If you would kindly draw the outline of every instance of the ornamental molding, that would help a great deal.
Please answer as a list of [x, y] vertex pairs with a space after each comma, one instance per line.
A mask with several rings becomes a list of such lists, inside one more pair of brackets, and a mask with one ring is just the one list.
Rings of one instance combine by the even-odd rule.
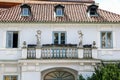
[[72, 63], [79, 64], [84, 64], [91, 63], [89, 64], [96, 63], [94, 64], [98, 63], [101, 63], [101, 60], [97, 59], [81, 60], [73, 60], [75, 59], [71, 60], [73, 59], [69, 60], [63, 60], [57, 59], [51, 60], [47, 59], [49, 60], [19, 60], [18, 63], [24, 63], [37, 65], [46, 64], [52, 64], [50, 63], [55, 64], [74, 64]]

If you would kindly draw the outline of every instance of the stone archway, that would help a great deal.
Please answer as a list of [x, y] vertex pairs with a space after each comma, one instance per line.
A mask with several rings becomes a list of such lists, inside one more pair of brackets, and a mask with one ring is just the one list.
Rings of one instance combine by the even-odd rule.
[[49, 72], [49, 73], [45, 75], [44, 80], [75, 80], [75, 79], [74, 75], [69, 72], [65, 71], [51, 71], [53, 72]]

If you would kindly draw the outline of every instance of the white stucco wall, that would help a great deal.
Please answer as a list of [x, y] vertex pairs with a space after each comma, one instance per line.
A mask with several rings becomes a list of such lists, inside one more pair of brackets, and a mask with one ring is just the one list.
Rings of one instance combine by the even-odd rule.
[[22, 51], [21, 49], [0, 49], [0, 60], [16, 60], [21, 59], [21, 58], [22, 53], [21, 55]]
[[[94, 71], [94, 66], [96, 66], [91, 64], [93, 63], [89, 62], [88, 63], [86, 62], [85, 64], [82, 64], [76, 61], [77, 62], [72, 62], [68, 60], [68, 62], [66, 62], [67, 60], [64, 61], [63, 59], [62, 63], [58, 61], [54, 60], [51, 60], [51, 62], [43, 61], [40, 62], [39, 60], [33, 62], [31, 59], [30, 61], [26, 62], [24, 62], [28, 64], [23, 64], [21, 67], [21, 73], [23, 78], [21, 79], [23, 80], [31, 78], [29, 79], [33, 80], [32, 79], [31, 77], [27, 77], [32, 75], [33, 76], [35, 75], [38, 79], [39, 75], [40, 77], [41, 75], [40, 80], [44, 80], [45, 75], [49, 73], [49, 72], [56, 71], [60, 71], [58, 70], [62, 71], [66, 71], [74, 75], [75, 76], [75, 80], [77, 80], [77, 79], [80, 74], [84, 76], [85, 78], [91, 76]], [[48, 61], [50, 61], [49, 59]], [[82, 62], [84, 63], [84, 61]]]
[[21, 76], [22, 79], [20, 80], [41, 80], [40, 76], [41, 78], [40, 72], [22, 72], [22, 78]]
[[67, 35], [67, 43], [76, 44], [78, 44], [78, 30], [81, 30], [82, 31], [84, 35], [83, 38], [83, 42], [84, 44], [88, 44], [92, 43], [93, 39], [95, 41], [97, 41], [97, 37], [96, 39], [97, 34], [94, 33], [97, 33], [97, 25], [91, 25], [87, 24], [89, 25], [75, 24], [1, 24], [0, 27], [3, 30], [0, 30], [0, 32], [1, 32], [3, 36], [2, 35], [2, 40], [1, 40], [2, 42], [0, 48], [6, 48], [6, 31], [19, 31], [19, 47], [23, 46], [22, 45], [22, 42], [25, 41], [28, 43], [26, 44], [36, 44], [36, 36], [35, 38], [36, 32], [37, 30], [41, 30], [42, 31], [41, 38], [41, 43], [44, 44], [51, 44], [52, 42], [52, 32], [55, 31], [66, 31]]
[[15, 62], [14, 61], [8, 62], [7, 61], [3, 62], [0, 61], [0, 80], [4, 80], [4, 76], [9, 75], [15, 75], [19, 78], [17, 79], [20, 80], [20, 74], [19, 67], [16, 65], [19, 65]]
[[[52, 42], [52, 32], [55, 31], [66, 31], [67, 35], [67, 44], [71, 43], [72, 44], [78, 44], [79, 40], [78, 35], [78, 30], [81, 30], [84, 35], [83, 38], [83, 44], [92, 44], [93, 41], [96, 41], [96, 45], [98, 48], [98, 56], [96, 56], [100, 59], [105, 59], [105, 58], [109, 60], [116, 60], [120, 59], [117, 57], [120, 56], [120, 40], [119, 36], [120, 32], [120, 25], [118, 24], [64, 24], [66, 23], [62, 24], [58, 23], [59, 24], [53, 24], [45, 23], [47, 24], [37, 23], [30, 23], [32, 24], [26, 23], [22, 24], [16, 23], [8, 23], [4, 24], [0, 23], [0, 37], [1, 35], [0, 42], [0, 59], [18, 59], [21, 57], [21, 49], [23, 41], [26, 41], [28, 45], [29, 44], [36, 44], [36, 32], [37, 30], [41, 30], [42, 31], [41, 38], [41, 44], [51, 44]], [[100, 52], [103, 50], [104, 52], [104, 49], [101, 49], [100, 46], [100, 32], [103, 31], [112, 31], [113, 33], [113, 48], [109, 50], [112, 51], [106, 55], [103, 56], [103, 52]], [[6, 31], [19, 31], [19, 49], [16, 49], [16, 51], [12, 49], [7, 49], [6, 46]], [[113, 54], [112, 56], [109, 55]], [[116, 55], [114, 55], [115, 52]]]
[[81, 74], [85, 77], [91, 76], [94, 70], [94, 67], [91, 62], [88, 61], [88, 64], [86, 61], [82, 61], [82, 63], [84, 62], [86, 63], [84, 64], [79, 63], [81, 62], [74, 61], [76, 62], [72, 62], [68, 60], [67, 62], [63, 60], [62, 63], [58, 61], [54, 60], [53, 60], [50, 62], [46, 63], [45, 61], [41, 61], [41, 62], [38, 60], [35, 61], [33, 60], [24, 61], [24, 63], [21, 59], [22, 62], [18, 62], [8, 61], [1, 63], [0, 61], [0, 80], [3, 80], [5, 75], [14, 75], [18, 76], [18, 80], [44, 80], [45, 75], [50, 72], [53, 71], [61, 70], [62, 71], [66, 71], [74, 75], [75, 79], [76, 80], [77, 80], [80, 74]]

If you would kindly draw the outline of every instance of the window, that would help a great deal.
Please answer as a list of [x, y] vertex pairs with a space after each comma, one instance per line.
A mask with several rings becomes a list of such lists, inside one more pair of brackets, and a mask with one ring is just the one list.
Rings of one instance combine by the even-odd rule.
[[101, 47], [104, 48], [112, 48], [112, 32], [108, 31], [109, 32], [101, 32]]
[[29, 16], [29, 9], [27, 8], [23, 8], [22, 11], [22, 16]]
[[7, 42], [7, 46], [6, 44], [7, 48], [17, 48], [18, 46], [18, 32], [16, 31], [8, 31], [7, 34], [7, 39], [6, 37], [7, 41], [6, 39]]
[[57, 8], [56, 11], [56, 16], [63, 16], [63, 13], [62, 8]]
[[98, 11], [98, 6], [97, 5], [93, 3], [92, 5], [88, 6], [87, 11], [89, 14], [89, 16], [98, 16], [97, 9]]
[[30, 5], [26, 4], [23, 4], [19, 7], [21, 7], [21, 16], [30, 16], [31, 12], [31, 8]]
[[97, 16], [98, 15], [96, 9], [92, 8], [91, 8], [90, 12], [90, 16]]
[[51, 72], [49, 72], [49, 73], [45, 75], [44, 80], [76, 80], [73, 74], [70, 73], [66, 71], [61, 71], [63, 70], [57, 71], [58, 70]]
[[4, 78], [4, 80], [18, 80], [16, 75], [5, 75]]
[[56, 17], [62, 17], [64, 14], [64, 6], [63, 6], [60, 4], [59, 4], [55, 6], [54, 7], [56, 15]]
[[65, 32], [55, 32], [53, 33], [54, 39], [53, 43], [54, 41], [54, 44], [65, 44], [66, 40], [66, 36]]

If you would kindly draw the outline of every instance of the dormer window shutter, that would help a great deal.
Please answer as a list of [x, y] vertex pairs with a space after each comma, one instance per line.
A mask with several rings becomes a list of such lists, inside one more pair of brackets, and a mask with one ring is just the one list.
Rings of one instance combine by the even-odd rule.
[[31, 8], [28, 4], [24, 4], [22, 5], [21, 6], [21, 16], [30, 16], [31, 14]]
[[95, 3], [89, 6], [88, 7], [87, 11], [90, 16], [98, 16], [97, 10], [98, 8], [97, 4], [96, 6]]
[[60, 17], [64, 16], [64, 6], [63, 6], [59, 4], [60, 5], [57, 5], [53, 8], [55, 8], [55, 11], [56, 17]]

